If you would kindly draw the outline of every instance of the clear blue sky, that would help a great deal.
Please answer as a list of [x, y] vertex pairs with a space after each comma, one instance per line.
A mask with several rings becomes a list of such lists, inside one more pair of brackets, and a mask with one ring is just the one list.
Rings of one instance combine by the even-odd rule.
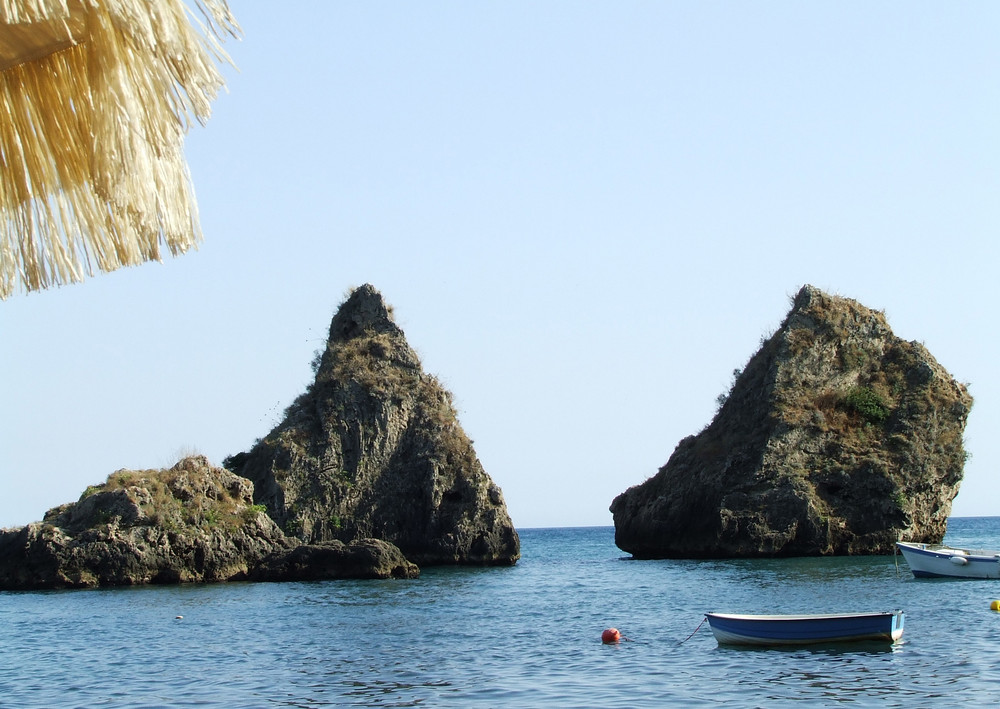
[[230, 2], [246, 36], [226, 45], [237, 65], [207, 127], [193, 129], [186, 142], [206, 239], [198, 252], [0, 303], [0, 527], [28, 523], [120, 468], [163, 467], [194, 451], [217, 463], [263, 436], [311, 379], [310, 362], [348, 288], [370, 282], [382, 292], [423, 362], [455, 395], [460, 417], [487, 471], [502, 488], [517, 527], [612, 524], [608, 506], [616, 494], [656, 473], [682, 437], [699, 431], [712, 417], [716, 397], [788, 311], [789, 297], [805, 282], [885, 311], [897, 335], [921, 342], [977, 399], [966, 430], [970, 458], [953, 515], [999, 515], [1000, 376], [997, 320], [1000, 204], [1000, 2], [376, 2]]

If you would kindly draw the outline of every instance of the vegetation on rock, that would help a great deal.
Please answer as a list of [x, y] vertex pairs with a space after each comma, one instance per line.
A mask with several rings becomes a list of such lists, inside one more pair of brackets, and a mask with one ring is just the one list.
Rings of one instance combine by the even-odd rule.
[[17, 530], [0, 531], [0, 588], [61, 588], [242, 579], [263, 556], [288, 544], [280, 529], [252, 501], [252, 483], [223, 469], [211, 466], [204, 457], [187, 457], [168, 470], [118, 471], [110, 475], [105, 483], [88, 487], [78, 501], [51, 509], [41, 521]]
[[[43, 521], [67, 528], [89, 527], [98, 524], [136, 524], [161, 527], [168, 530], [195, 527], [235, 531], [266, 511], [266, 507], [252, 503], [252, 483], [235, 475], [220, 475], [218, 469], [214, 470], [203, 457], [183, 459], [173, 468], [134, 471], [122, 469], [111, 474], [103, 484], [89, 486], [75, 505], [64, 505], [49, 511]], [[121, 504], [125, 499], [133, 504]]]
[[720, 397], [718, 414], [702, 432], [681, 441], [665, 466], [651, 479], [620, 494], [612, 504], [618, 545], [639, 557], [702, 557], [888, 553], [898, 538], [940, 542], [962, 475], [965, 458], [962, 436], [972, 401], [965, 386], [955, 381], [919, 343], [904, 341], [892, 334], [884, 315], [849, 299], [828, 295], [808, 285], [800, 289], [784, 322], [737, 375], [728, 396]]
[[366, 538], [384, 539], [398, 546], [408, 558], [420, 564], [512, 564], [519, 558], [519, 542], [499, 489], [484, 471], [469, 439], [458, 421], [452, 398], [436, 378], [423, 372], [420, 363], [378, 292], [368, 284], [353, 291], [332, 319], [328, 342], [315, 361], [315, 379], [285, 412], [285, 418], [249, 451], [226, 458], [224, 465], [255, 482], [256, 498], [287, 533], [309, 543]]
[[[259, 505], [253, 502], [253, 483], [224, 469], [211, 466], [203, 456], [182, 459], [169, 470], [116, 471], [102, 484], [88, 487], [77, 501], [50, 510], [42, 521], [18, 529], [0, 530], [0, 589], [36, 589], [241, 580], [281, 580], [287, 578], [412, 578], [420, 572], [391, 544], [368, 539], [330, 549], [316, 548], [299, 552]], [[297, 559], [293, 567], [279, 562], [286, 557]]]

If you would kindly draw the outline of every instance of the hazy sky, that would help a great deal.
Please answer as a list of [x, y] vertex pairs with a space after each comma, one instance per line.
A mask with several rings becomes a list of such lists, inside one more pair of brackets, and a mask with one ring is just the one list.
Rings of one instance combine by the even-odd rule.
[[965, 434], [971, 455], [953, 515], [999, 515], [1000, 377], [997, 317], [1000, 204], [1000, 2], [538, 2], [230, 2], [246, 36], [225, 44], [237, 65], [207, 127], [193, 129], [186, 143], [206, 239], [198, 252], [0, 303], [0, 527], [28, 523], [120, 468], [164, 467], [196, 451], [216, 463], [263, 437], [311, 379], [310, 360], [325, 340], [330, 319], [350, 287], [370, 282], [384, 295], [425, 367], [454, 392], [460, 418], [489, 474], [501, 486], [516, 527], [610, 525], [612, 497], [657, 472], [681, 438], [699, 431], [712, 417], [717, 396], [788, 311], [790, 297], [806, 282], [884, 311], [898, 336], [921, 342], [977, 399]]

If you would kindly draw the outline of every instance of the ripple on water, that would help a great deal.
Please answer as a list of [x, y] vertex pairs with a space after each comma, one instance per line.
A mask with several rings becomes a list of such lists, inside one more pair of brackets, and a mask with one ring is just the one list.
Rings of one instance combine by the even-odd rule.
[[[931, 706], [999, 695], [995, 640], [1000, 634], [1000, 614], [989, 610], [989, 601], [1000, 596], [1000, 581], [918, 581], [890, 557], [732, 561], [630, 561], [614, 547], [611, 528], [522, 531], [523, 562], [504, 569], [428, 569], [415, 581], [208, 585], [96, 591], [0, 594], [0, 704], [20, 707], [257, 706], [597, 707], [732, 704], [740, 706], [825, 705]], [[764, 612], [816, 612], [895, 609], [907, 611], [905, 641], [894, 647], [761, 650], [719, 647], [703, 621], [705, 611]], [[632, 641], [609, 647], [600, 643], [600, 631], [613, 625]], [[984, 528], [1000, 539], [997, 521]], [[984, 533], [964, 530], [975, 541]], [[992, 546], [989, 538], [972, 546]]]

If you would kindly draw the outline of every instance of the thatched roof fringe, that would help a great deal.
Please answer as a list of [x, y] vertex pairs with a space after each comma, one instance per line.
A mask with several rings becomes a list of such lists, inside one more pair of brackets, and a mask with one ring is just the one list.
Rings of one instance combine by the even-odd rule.
[[[230, 61], [219, 43], [224, 33], [238, 36], [239, 28], [224, 0], [196, 0], [200, 18], [181, 0], [0, 0], [0, 39], [0, 159], [4, 171], [0, 187], [0, 299], [19, 287], [30, 290], [79, 281], [95, 267], [103, 272], [160, 258], [163, 244], [174, 256], [196, 246], [201, 239], [194, 193], [182, 150], [183, 136], [193, 122], [205, 123], [223, 80], [216, 63]], [[39, 52], [55, 47], [57, 51], [38, 56]]]

